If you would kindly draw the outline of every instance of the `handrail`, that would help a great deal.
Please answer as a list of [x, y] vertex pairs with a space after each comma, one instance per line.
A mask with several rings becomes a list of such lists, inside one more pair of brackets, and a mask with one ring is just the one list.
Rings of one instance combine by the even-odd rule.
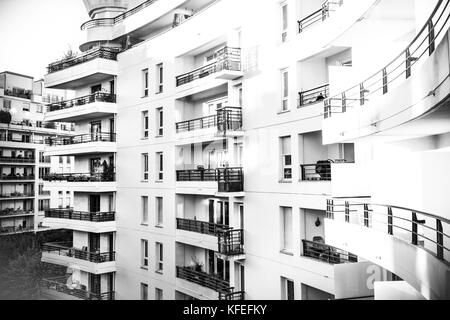
[[312, 241], [302, 240], [303, 246], [303, 256], [312, 258], [333, 264], [341, 264], [346, 263], [357, 262], [358, 260], [357, 256], [350, 253], [341, 249], [323, 243]]
[[42, 251], [45, 252], [52, 253], [68, 257], [72, 257], [76, 259], [83, 260], [95, 263], [99, 263], [110, 262], [115, 261], [115, 251], [100, 253], [102, 252], [93, 252], [89, 251], [85, 250], [74, 248], [72, 242], [67, 243], [44, 243], [42, 246]]
[[84, 300], [115, 300], [115, 292], [113, 291], [101, 293], [94, 293], [86, 290], [74, 288], [70, 288], [66, 283], [69, 277], [68, 275], [64, 276], [56, 277], [44, 279], [40, 281], [40, 285], [48, 289], [53, 289], [59, 292], [63, 292], [63, 293], [71, 295]]
[[74, 220], [82, 221], [99, 222], [106, 222], [115, 221], [115, 212], [90, 212], [76, 211], [71, 208], [64, 209], [49, 209], [45, 211], [45, 218], [52, 218]]
[[218, 127], [219, 131], [238, 130], [242, 128], [242, 108], [238, 107], [222, 107], [224, 108], [217, 109], [217, 113], [212, 115], [201, 117], [183, 121], [176, 123], [176, 129], [177, 133], [182, 132], [214, 127]]
[[31, 164], [35, 163], [36, 159], [33, 157], [34, 158], [18, 157], [11, 157], [1, 156], [0, 158], [0, 162], [7, 163], [31, 163]]
[[303, 107], [312, 104], [322, 102], [324, 100], [329, 97], [329, 84], [324, 84], [326, 85], [319, 86], [315, 88], [299, 92], [299, 96], [298, 107]]
[[[432, 13], [424, 25], [405, 49], [383, 68], [358, 84], [344, 91], [325, 100], [324, 105], [324, 118], [326, 119], [331, 117], [333, 113], [344, 113], [356, 103], [362, 106], [368, 101], [367, 97], [379, 91], [383, 95], [389, 92], [389, 85], [403, 76], [407, 79], [412, 75], [412, 68], [426, 53], [430, 56], [435, 52], [435, 42], [448, 23], [450, 18], [450, 12], [445, 16], [445, 20], [442, 22], [445, 12], [449, 7], [450, 0], [439, 0]], [[434, 23], [433, 20], [437, 15], [441, 8], [442, 10]], [[339, 101], [340, 105], [333, 105], [333, 101]], [[443, 23], [440, 28], [436, 28], [439, 23]], [[424, 43], [425, 45], [422, 51], [419, 51]], [[425, 37], [419, 42], [421, 36]], [[371, 87], [378, 85], [375, 89]], [[428, 28], [428, 33], [424, 33]], [[392, 79], [388, 80], [391, 75]], [[414, 50], [414, 46], [417, 46]]]
[[216, 276], [200, 271], [193, 270], [193, 269], [188, 267], [176, 266], [176, 277], [199, 285], [219, 292], [230, 292], [230, 287], [229, 282]]
[[35, 193], [33, 192], [26, 192], [22, 193], [18, 192], [15, 192], [11, 193], [0, 193], [0, 198], [19, 198], [30, 197], [34, 197], [35, 195]]
[[51, 182], [54, 181], [80, 182], [111, 182], [115, 181], [115, 172], [101, 172], [99, 173], [67, 173], [59, 174], [51, 173], [43, 177], [43, 180]]
[[[391, 205], [374, 204], [367, 202], [358, 202], [346, 199], [339, 198], [327, 199], [327, 218], [335, 220], [337, 214], [343, 215], [345, 223], [355, 223], [365, 227], [380, 230], [379, 226], [383, 226], [384, 231], [389, 235], [405, 241], [410, 240], [393, 233], [396, 229], [398, 233], [410, 235], [411, 243], [429, 252], [442, 261], [449, 262], [448, 256], [450, 249], [445, 245], [450, 239], [450, 235], [446, 234], [443, 230], [449, 230], [450, 225], [450, 221], [443, 217], [417, 210]], [[424, 234], [419, 234], [419, 225], [425, 230]], [[419, 245], [419, 238], [423, 239], [424, 243], [423, 247]], [[430, 233], [435, 234], [435, 239], [431, 239]], [[430, 246], [435, 247], [435, 250], [430, 249]], [[381, 207], [384, 212], [379, 212]], [[355, 213], [358, 219], [355, 220]]]
[[18, 180], [16, 181], [31, 180], [35, 180], [35, 176], [34, 174], [20, 175], [19, 176], [15, 175], [8, 175], [4, 174], [0, 176], [0, 180], [9, 181], [13, 181]]
[[225, 230], [219, 233], [218, 242], [218, 252], [225, 255], [230, 256], [239, 255], [244, 254], [244, 229], [231, 229], [229, 230]]
[[85, 105], [99, 101], [101, 102], [116, 103], [116, 95], [114, 94], [103, 92], [95, 92], [95, 93], [88, 95], [72, 99], [50, 104], [49, 107], [49, 112], [71, 108], [77, 106]]
[[95, 133], [82, 134], [68, 137], [64, 138], [47, 138], [47, 142], [49, 146], [58, 146], [65, 145], [78, 144], [96, 142], [116, 142], [116, 133], [104, 132], [93, 132]]
[[326, 20], [329, 16], [331, 10], [330, 9], [330, 4], [336, 4], [340, 6], [342, 6], [343, 2], [343, 0], [338, 0], [338, 2], [328, 0], [323, 3], [322, 2], [321, 8], [313, 12], [307, 16], [297, 21], [298, 23], [298, 29], [299, 33], [303, 32], [305, 29], [311, 26], [320, 21], [322, 21]]
[[227, 231], [231, 229], [229, 226], [220, 224], [212, 223], [204, 221], [196, 220], [181, 218], [177, 218], [177, 229], [187, 231], [216, 236], [219, 236], [223, 231]]

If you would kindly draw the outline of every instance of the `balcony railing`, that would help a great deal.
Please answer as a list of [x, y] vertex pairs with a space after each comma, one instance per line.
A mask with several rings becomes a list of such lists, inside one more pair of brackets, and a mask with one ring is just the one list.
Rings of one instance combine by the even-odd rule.
[[0, 135], [0, 141], [12, 142], [19, 143], [25, 143], [42, 144], [46, 144], [46, 141], [42, 139], [35, 139], [30, 136], [24, 136], [23, 134], [21, 138], [15, 138], [11, 136], [4, 135]]
[[226, 47], [222, 49], [217, 53], [218, 58], [216, 62], [209, 64], [204, 66], [182, 75], [176, 77], [176, 85], [177, 87], [205, 77], [223, 70], [236, 71], [241, 71], [241, 49], [239, 48]]
[[357, 262], [358, 260], [357, 256], [340, 249], [330, 246], [326, 244], [312, 241], [302, 240], [303, 246], [303, 256], [313, 258], [325, 262], [332, 264], [340, 264], [353, 262]]
[[35, 195], [35, 193], [33, 192], [23, 192], [25, 193], [17, 192], [14, 192], [10, 193], [2, 193], [0, 194], [0, 198], [19, 198], [34, 197]]
[[436, 42], [439, 37], [443, 37], [449, 26], [450, 20], [450, 0], [440, 0], [424, 26], [421, 29], [409, 45], [399, 55], [383, 68], [364, 81], [345, 91], [330, 98], [325, 100], [324, 115], [325, 120], [335, 114], [347, 112], [349, 109], [364, 105], [370, 99], [383, 96], [388, 93], [391, 88], [410, 78], [413, 72], [414, 66], [433, 54], [436, 48]]
[[329, 160], [321, 160], [314, 164], [306, 164], [300, 165], [301, 181], [331, 181], [331, 164], [335, 161]]
[[225, 255], [230, 256], [239, 255], [244, 254], [244, 230], [240, 229], [228, 230], [220, 233], [218, 243], [218, 252]]
[[[450, 262], [449, 256], [450, 252], [450, 248], [446, 246], [450, 240], [450, 236], [444, 232], [450, 229], [450, 220], [442, 217], [412, 209], [396, 206], [340, 200], [336, 199], [329, 199], [327, 202], [327, 218], [335, 220], [339, 219], [347, 223], [351, 223], [384, 232], [388, 235], [398, 238], [404, 241], [410, 241], [412, 245], [416, 246], [426, 251], [447, 263]], [[419, 226], [423, 232], [419, 233]]]
[[3, 174], [0, 176], [0, 180], [5, 181], [22, 181], [35, 180], [35, 175], [33, 174], [24, 175], [20, 174], [11, 174], [5, 175], [7, 174]]
[[298, 107], [302, 107], [313, 104], [317, 103], [322, 102], [327, 98], [329, 97], [329, 84], [325, 84], [327, 85], [320, 86], [316, 88], [304, 91], [299, 93], [299, 98]]
[[0, 226], [0, 234], [4, 234], [2, 235], [9, 234], [18, 233], [29, 232], [33, 232], [34, 230], [34, 226], [30, 226], [23, 228], [25, 227], [19, 226], [6, 226], [4, 227]]
[[177, 229], [186, 231], [193, 232], [215, 236], [217, 236], [223, 232], [230, 229], [230, 227], [225, 225], [218, 224], [201, 221], [187, 219], [177, 218]]
[[336, 0], [334, 1], [327, 1], [322, 4], [321, 8], [312, 13], [304, 18], [298, 22], [299, 33], [303, 32], [306, 29], [314, 25], [319, 22], [326, 20], [330, 16], [330, 12], [334, 11], [335, 6], [340, 6], [343, 4], [343, 0]]
[[80, 221], [101, 222], [106, 222], [115, 221], [115, 212], [88, 212], [74, 211], [71, 207], [66, 209], [50, 209], [45, 211], [45, 218], [52, 218], [74, 220]]
[[50, 196], [51, 194], [51, 192], [49, 191], [45, 191], [41, 190], [40, 192], [39, 190], [39, 196]]
[[230, 287], [229, 282], [225, 280], [214, 275], [209, 274], [201, 271], [197, 271], [190, 267], [186, 267], [176, 266], [176, 274], [177, 278], [183, 279], [218, 292], [230, 292]]
[[114, 291], [102, 293], [93, 293], [86, 290], [76, 288], [72, 288], [70, 284], [67, 284], [68, 276], [61, 277], [51, 278], [41, 280], [40, 284], [43, 288], [55, 290], [84, 300], [115, 300], [115, 293]]
[[55, 181], [78, 182], [111, 182], [115, 181], [115, 173], [68, 173], [66, 174], [49, 174], [44, 176], [42, 180], [52, 182]]
[[245, 300], [245, 292], [243, 291], [236, 291], [236, 292], [232, 290], [231, 292], [227, 293], [219, 293], [219, 300]]
[[34, 157], [28, 157], [30, 158], [22, 157], [0, 157], [0, 162], [3, 163], [29, 163], [33, 164], [36, 161]]
[[157, 1], [158, 0], [147, 0], [139, 5], [113, 18], [104, 18], [94, 19], [86, 22], [82, 24], [81, 29], [82, 30], [88, 29], [96, 27], [108, 26], [112, 26], [117, 23], [121, 22], [125, 19], [134, 14], [142, 10]]
[[61, 61], [54, 62], [47, 67], [49, 74], [80, 64], [99, 58], [110, 60], [117, 60], [118, 51], [110, 48], [101, 47], [93, 50], [81, 56]]
[[219, 168], [217, 169], [206, 169], [184, 170], [180, 170], [176, 171], [177, 182], [215, 181], [219, 182], [218, 183], [218, 192], [239, 192], [243, 191], [243, 168]]
[[83, 260], [95, 263], [99, 263], [110, 262], [115, 261], [115, 252], [100, 253], [96, 252], [91, 252], [87, 251], [87, 247], [85, 247], [85, 250], [78, 249], [73, 247], [71, 243], [45, 243], [42, 247], [42, 251], [62, 256], [71, 257], [76, 259]]
[[116, 95], [114, 94], [102, 92], [97, 92], [90, 95], [85, 96], [69, 100], [59, 102], [55, 103], [49, 105], [49, 111], [51, 112], [70, 108], [89, 104], [97, 102], [101, 102], [114, 103], [116, 102]]
[[0, 216], [4, 217], [7, 216], [27, 215], [33, 215], [34, 213], [34, 209], [25, 210], [17, 209], [8, 208], [0, 210]]
[[110, 133], [100, 132], [98, 133], [94, 133], [79, 135], [63, 138], [48, 138], [47, 141], [49, 146], [55, 146], [68, 145], [88, 143], [95, 142], [116, 142], [116, 133]]
[[177, 133], [198, 130], [208, 128], [217, 127], [219, 132], [225, 132], [229, 130], [233, 131], [242, 130], [242, 109], [238, 107], [226, 107], [221, 109], [217, 110], [217, 114], [194, 119], [180, 122], [176, 124], [176, 129]]
[[33, 95], [32, 90], [12, 90], [6, 89], [4, 92], [5, 95], [10, 96], [16, 97], [24, 99], [31, 99], [32, 93]]

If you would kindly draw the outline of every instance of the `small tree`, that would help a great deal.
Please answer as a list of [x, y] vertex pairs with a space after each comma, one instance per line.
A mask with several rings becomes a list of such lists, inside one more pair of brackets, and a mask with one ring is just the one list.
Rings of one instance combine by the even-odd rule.
[[6, 110], [0, 110], [0, 123], [10, 124], [12, 119], [12, 116], [10, 112]]
[[62, 61], [69, 60], [73, 58], [77, 57], [77, 54], [78, 55], [76, 51], [74, 51], [69, 45], [69, 47], [65, 53], [63, 55], [61, 59]]

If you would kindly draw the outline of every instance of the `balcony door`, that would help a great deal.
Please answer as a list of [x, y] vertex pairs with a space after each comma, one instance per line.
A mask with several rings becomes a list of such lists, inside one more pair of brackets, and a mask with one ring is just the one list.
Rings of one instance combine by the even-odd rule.
[[216, 222], [217, 224], [226, 225], [228, 226], [229, 224], [229, 203], [224, 201], [217, 201], [216, 210]]
[[89, 291], [94, 294], [99, 295], [97, 294], [101, 294], [101, 275], [97, 275], [95, 274], [89, 273]]
[[99, 178], [103, 172], [103, 169], [101, 163], [101, 158], [91, 158], [90, 161], [90, 173], [92, 177]]
[[90, 124], [90, 128], [91, 140], [93, 141], [97, 141], [100, 139], [102, 130], [101, 125], [101, 121], [97, 121], [95, 122], [91, 122]]
[[212, 150], [208, 152], [208, 168], [210, 169], [214, 169], [227, 167], [229, 166], [228, 159], [228, 150], [224, 149], [219, 149], [221, 150]]
[[89, 246], [89, 252], [95, 253], [100, 253], [100, 234], [90, 233], [88, 234]]
[[91, 194], [90, 196], [89, 194], [89, 212], [94, 213], [100, 212], [100, 195], [95, 194]]
[[91, 89], [91, 94], [93, 94], [102, 90], [102, 88], [101, 84], [97, 84], [99, 85], [92, 86]]

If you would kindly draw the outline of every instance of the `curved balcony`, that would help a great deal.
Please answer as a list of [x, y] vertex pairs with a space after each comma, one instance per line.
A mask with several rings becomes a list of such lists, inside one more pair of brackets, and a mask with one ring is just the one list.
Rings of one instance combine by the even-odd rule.
[[44, 279], [40, 282], [40, 286], [48, 290], [52, 290], [56, 291], [60, 293], [66, 294], [82, 300], [115, 300], [115, 293], [114, 291], [102, 293], [95, 293], [87, 291], [87, 290], [72, 286], [72, 285], [67, 283], [69, 276], [63, 276], [61, 277], [56, 277], [52, 278]]
[[114, 94], [103, 92], [97, 92], [89, 95], [65, 101], [54, 103], [49, 105], [49, 112], [46, 113], [45, 117], [47, 121], [58, 121], [75, 122], [85, 120], [89, 118], [96, 118], [117, 113], [116, 99], [116, 95]]
[[323, 3], [320, 8], [302, 19], [298, 21], [298, 32], [301, 33], [307, 29], [329, 18], [331, 13], [335, 11], [339, 7], [343, 5], [343, 0], [334, 0], [332, 1], [328, 0]]
[[116, 152], [117, 148], [116, 143], [116, 133], [99, 132], [97, 133], [93, 133], [85, 134], [62, 138], [48, 138], [47, 140], [48, 146], [45, 151], [45, 156], [53, 156], [76, 155], [89, 154], [112, 153]]
[[450, 251], [449, 247], [450, 237], [446, 232], [450, 229], [450, 221], [442, 217], [412, 209], [402, 207], [333, 199], [327, 201], [327, 218], [325, 222], [325, 236], [329, 244], [344, 250], [349, 251], [386, 269], [397, 275], [414, 288], [427, 299], [450, 299]]
[[[400, 135], [411, 134], [411, 130], [415, 130], [414, 125], [420, 117], [428, 115], [440, 107], [445, 101], [450, 91], [450, 76], [449, 59], [447, 49], [449, 42], [448, 33], [450, 14], [450, 2], [446, 0], [440, 0], [428, 20], [405, 50], [379, 71], [355, 86], [325, 100], [324, 113], [324, 144], [346, 141], [395, 129], [392, 133]], [[438, 134], [448, 131], [448, 123], [442, 125], [430, 115], [428, 128], [433, 128], [431, 134]], [[449, 119], [450, 115], [446, 113], [438, 117]]]
[[356, 256], [348, 252], [334, 247], [321, 242], [313, 241], [302, 240], [303, 252], [303, 256], [318, 260], [324, 262], [331, 264], [340, 264], [357, 262], [358, 260]]
[[48, 73], [45, 77], [45, 83], [48, 88], [63, 89], [75, 89], [88, 83], [105, 81], [117, 75], [118, 71], [117, 61], [118, 50], [104, 47], [99, 47], [87, 52], [80, 56], [52, 63], [47, 67]]
[[115, 217], [115, 212], [90, 212], [76, 211], [72, 208], [67, 208], [65, 209], [50, 209], [45, 211], [44, 225], [56, 229], [65, 229], [96, 233], [116, 232]]

